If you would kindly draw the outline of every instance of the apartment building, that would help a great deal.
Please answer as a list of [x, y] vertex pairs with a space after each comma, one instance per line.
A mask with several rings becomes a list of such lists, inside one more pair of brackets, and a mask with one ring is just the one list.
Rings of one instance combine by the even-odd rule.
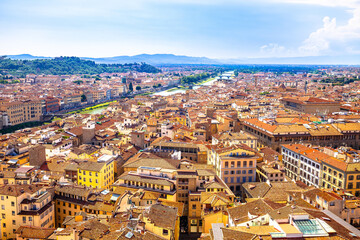
[[254, 119], [248, 119], [242, 120], [242, 129], [247, 132], [257, 137], [258, 137], [258, 143], [259, 147], [263, 146], [267, 146], [279, 152], [281, 148], [281, 144], [300, 143], [298, 142], [314, 144], [322, 146], [331, 146], [335, 148], [345, 145], [355, 148], [359, 148], [360, 144], [360, 123], [314, 123], [303, 124], [301, 123], [281, 123], [281, 121], [277, 122], [276, 119], [265, 119], [261, 120], [253, 118]]
[[94, 102], [98, 102], [106, 99], [106, 91], [102, 90], [98, 90], [96, 91], [91, 91], [93, 96], [93, 100]]
[[114, 183], [114, 160], [111, 156], [105, 155], [99, 158], [98, 158], [97, 162], [89, 161], [83, 161], [78, 164], [77, 173], [77, 183], [83, 186], [102, 189], [107, 189], [110, 185]]
[[247, 182], [251, 182], [256, 181], [256, 168], [257, 162], [262, 159], [260, 155], [249, 147], [245, 145], [234, 145], [227, 147], [221, 144], [216, 145], [208, 145], [209, 150], [208, 153], [208, 164], [213, 165], [215, 168], [216, 175], [218, 176], [229, 186], [230, 190], [240, 195], [241, 188], [241, 184]]
[[[66, 217], [71, 216], [75, 216], [78, 212], [83, 212], [91, 214], [96, 214], [111, 215], [115, 207], [109, 204], [104, 204], [102, 200], [97, 201], [97, 195], [93, 193], [93, 189], [82, 186], [74, 185], [59, 185], [55, 187], [55, 219], [56, 227], [63, 227], [63, 224]], [[99, 206], [100, 203], [103, 207], [100, 210]]]
[[0, 203], [1, 207], [0, 211], [1, 217], [1, 235], [2, 239], [15, 239], [16, 235], [16, 230], [21, 226], [28, 225], [45, 228], [54, 228], [54, 206], [52, 200], [52, 194], [43, 187], [34, 185], [4, 185], [0, 187]]
[[259, 180], [259, 181], [264, 182], [268, 182], [266, 181], [273, 182], [281, 182], [285, 180], [285, 173], [283, 169], [283, 165], [279, 162], [275, 162], [267, 163], [263, 162], [257, 164], [257, 173]]
[[81, 105], [81, 95], [79, 94], [73, 94], [65, 96], [64, 95], [63, 102], [63, 107], [61, 108], [67, 109], [76, 107]]
[[300, 144], [286, 144], [282, 146], [283, 162], [285, 170], [286, 175], [292, 179], [299, 180], [305, 183], [310, 186], [320, 187], [321, 182], [321, 172], [322, 160], [323, 160], [329, 157], [328, 155], [304, 145]]
[[282, 146], [283, 162], [285, 168], [285, 172], [287, 176], [293, 179], [302, 181], [308, 185], [328, 189], [343, 189], [356, 196], [360, 196], [360, 175], [358, 171], [360, 168], [360, 155], [349, 148], [340, 148], [343, 150], [336, 150], [328, 148], [316, 148], [302, 144], [289, 144]]
[[299, 112], [314, 114], [320, 115], [323, 114], [330, 114], [334, 112], [339, 112], [340, 110], [340, 102], [312, 97], [306, 97], [294, 98], [286, 97], [288, 98], [283, 98], [281, 99], [281, 103], [283, 103], [285, 107]]
[[28, 100], [26, 101], [19, 101], [11, 102], [1, 101], [0, 104], [0, 111], [1, 111], [6, 114], [3, 118], [3, 125], [6, 126], [11, 126], [23, 123], [29, 122], [40, 121], [42, 116], [42, 110], [41, 101], [35, 100]]
[[142, 166], [137, 168], [137, 170], [123, 173], [113, 185], [114, 191], [120, 191], [130, 189], [144, 189], [145, 191], [154, 192], [160, 193], [161, 198], [169, 200], [176, 201], [176, 178], [175, 180], [176, 170]]
[[257, 140], [258, 138], [250, 134], [243, 131], [239, 131], [241, 132], [224, 132], [216, 134], [212, 136], [212, 144], [216, 144], [221, 143], [225, 145], [244, 144], [252, 148], [252, 149], [256, 149], [258, 145]]
[[206, 147], [203, 146], [205, 145], [182, 142], [166, 141], [160, 141], [162, 142], [157, 142], [151, 145], [153, 150], [153, 153], [162, 157], [167, 157], [169, 153], [172, 153], [176, 151], [181, 153], [181, 157], [184, 158], [195, 161], [199, 163], [206, 163], [207, 159], [207, 151]]
[[46, 113], [51, 113], [56, 112], [60, 110], [60, 100], [56, 98], [52, 97], [46, 97], [45, 100], [45, 109]]

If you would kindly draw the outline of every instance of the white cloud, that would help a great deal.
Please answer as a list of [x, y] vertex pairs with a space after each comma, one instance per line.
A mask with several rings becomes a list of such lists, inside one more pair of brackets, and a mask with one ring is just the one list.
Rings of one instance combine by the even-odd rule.
[[[336, 18], [330, 19], [328, 16], [323, 18], [323, 26], [317, 30], [311, 33], [308, 38], [304, 40], [303, 44], [298, 48], [300, 55], [319, 55], [325, 52], [331, 52], [335, 53], [339, 51], [350, 51], [355, 50], [350, 46], [355, 43], [358, 46], [360, 46], [360, 7], [352, 10], [353, 16], [349, 19], [347, 23], [343, 25], [337, 25]], [[331, 47], [335, 45], [337, 49]], [[349, 53], [354, 53], [352, 52], [346, 52]]]

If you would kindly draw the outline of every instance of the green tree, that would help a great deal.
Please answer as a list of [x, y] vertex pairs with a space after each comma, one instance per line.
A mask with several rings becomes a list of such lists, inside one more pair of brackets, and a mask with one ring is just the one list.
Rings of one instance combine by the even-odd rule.
[[86, 102], [87, 100], [86, 95], [82, 94], [81, 97], [81, 102]]
[[141, 90], [141, 86], [136, 86], [136, 90], [139, 91]]
[[77, 80], [75, 81], [72, 82], [79, 85], [83, 83], [83, 81], [81, 80]]
[[133, 85], [130, 81], [129, 87], [129, 91], [133, 92]]

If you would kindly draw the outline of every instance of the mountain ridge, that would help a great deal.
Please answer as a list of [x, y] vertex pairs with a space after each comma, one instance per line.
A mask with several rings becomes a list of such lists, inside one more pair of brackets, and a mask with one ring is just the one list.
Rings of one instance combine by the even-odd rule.
[[[195, 57], [182, 55], [166, 54], [138, 54], [140, 55], [128, 56], [127, 55], [119, 56], [98, 58], [86, 57], [80, 57], [81, 59], [94, 61], [98, 63], [114, 64], [117, 63], [122, 64], [126, 63], [143, 62], [154, 65], [178, 64], [211, 65], [238, 64], [286, 64], [319, 65], [360, 65], [360, 55], [325, 56], [290, 57], [254, 58], [221, 59], [213, 59], [205, 57]], [[39, 59], [50, 59], [53, 57], [35, 56], [28, 54], [21, 54], [17, 55], [5, 55], [12, 59], [30, 60]]]

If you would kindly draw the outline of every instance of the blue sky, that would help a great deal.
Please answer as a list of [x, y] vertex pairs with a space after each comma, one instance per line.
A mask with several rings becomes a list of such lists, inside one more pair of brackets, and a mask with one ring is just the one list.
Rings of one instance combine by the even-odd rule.
[[60, 56], [105, 57], [125, 55], [164, 53], [193, 56], [204, 56], [214, 58], [280, 57], [360, 54], [360, 0], [205, 0], [47, 0], [0, 0], [0, 54], [18, 54], [27, 53], [39, 56]]

